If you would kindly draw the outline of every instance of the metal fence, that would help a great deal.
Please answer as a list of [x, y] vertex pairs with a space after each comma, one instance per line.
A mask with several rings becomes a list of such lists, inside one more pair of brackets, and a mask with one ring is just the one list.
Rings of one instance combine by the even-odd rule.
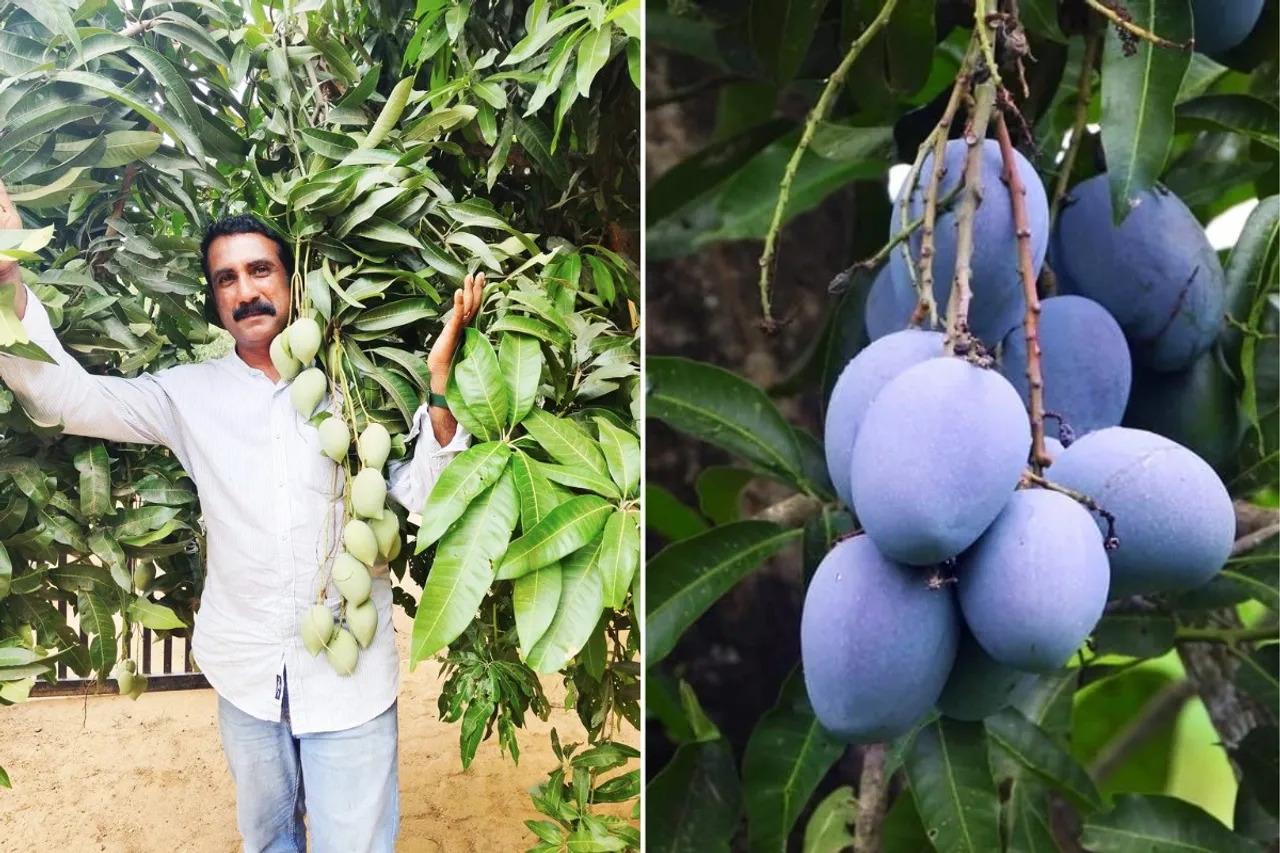
[[[138, 672], [148, 675], [147, 691], [202, 689], [210, 687], [205, 676], [196, 670], [188, 640], [169, 636], [157, 641], [150, 628], [141, 628], [141, 654], [138, 662]], [[57, 683], [38, 680], [30, 692], [33, 697], [112, 694], [119, 693], [115, 679], [107, 678], [95, 684], [92, 679], [82, 678], [70, 670], [63, 660], [56, 664]], [[68, 617], [69, 605], [65, 599], [58, 602], [57, 609], [64, 618]], [[88, 643], [88, 638], [82, 630], [78, 632], [82, 643]], [[180, 671], [175, 669], [175, 651], [179, 659]], [[72, 618], [69, 623], [78, 630], [78, 622]]]

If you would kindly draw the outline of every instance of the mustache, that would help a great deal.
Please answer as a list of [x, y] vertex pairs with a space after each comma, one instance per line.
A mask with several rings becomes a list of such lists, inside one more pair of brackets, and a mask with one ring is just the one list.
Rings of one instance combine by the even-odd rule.
[[233, 314], [233, 319], [238, 322], [248, 317], [258, 315], [275, 316], [277, 312], [274, 306], [270, 303], [259, 298], [251, 302], [243, 304], [236, 308]]

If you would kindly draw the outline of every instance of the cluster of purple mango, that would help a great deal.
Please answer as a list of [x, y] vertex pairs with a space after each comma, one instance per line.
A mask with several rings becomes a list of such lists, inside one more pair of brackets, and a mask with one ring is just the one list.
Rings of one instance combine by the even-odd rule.
[[[850, 742], [885, 741], [907, 731], [933, 708], [958, 719], [978, 720], [1006, 705], [1019, 685], [1066, 665], [1095, 629], [1109, 600], [1197, 588], [1225, 565], [1234, 539], [1234, 511], [1227, 490], [1211, 466], [1185, 446], [1157, 433], [1121, 426], [1138, 369], [1179, 377], [1204, 357], [1223, 327], [1223, 272], [1202, 230], [1182, 201], [1160, 189], [1144, 195], [1119, 228], [1114, 228], [1105, 174], [1076, 186], [1050, 240], [1045, 192], [1031, 165], [1019, 157], [1037, 274], [1048, 252], [1063, 295], [1044, 300], [1039, 324], [1045, 407], [1058, 416], [1047, 422], [1048, 481], [1093, 500], [1100, 513], [1061, 491], [1033, 485], [1027, 477], [1032, 438], [1027, 405], [1025, 310], [1011, 204], [1000, 180], [1000, 150], [990, 141], [983, 150], [984, 197], [975, 217], [970, 329], [995, 357], [994, 368], [944, 354], [942, 333], [905, 328], [915, 300], [901, 251], [882, 271], [868, 300], [866, 320], [873, 342], [843, 369], [827, 406], [825, 440], [828, 468], [838, 494], [854, 513], [863, 533], [837, 543], [818, 568], [806, 596], [802, 624], [802, 664], [811, 704], [825, 728]], [[946, 306], [956, 254], [954, 214], [943, 212], [936, 228], [934, 299]], [[962, 177], [965, 143], [948, 143], [940, 193], [948, 193]], [[924, 203], [917, 192], [904, 201], [913, 220]], [[926, 160], [919, 185], [925, 186], [932, 163]], [[909, 245], [919, 258], [918, 234]]]

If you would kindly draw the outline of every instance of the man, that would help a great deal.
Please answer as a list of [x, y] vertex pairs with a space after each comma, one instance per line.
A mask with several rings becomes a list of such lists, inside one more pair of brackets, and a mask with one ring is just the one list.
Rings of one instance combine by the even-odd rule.
[[[56, 366], [0, 354], [0, 376], [37, 424], [62, 424], [65, 432], [112, 440], [165, 445], [175, 454], [196, 485], [207, 530], [208, 572], [193, 636], [193, 655], [218, 696], [221, 740], [237, 790], [238, 825], [247, 853], [305, 853], [304, 813], [309, 818], [316, 853], [392, 853], [399, 824], [396, 703], [400, 667], [391, 624], [391, 586], [384, 566], [375, 575], [372, 597], [380, 614], [377, 633], [350, 677], [338, 676], [322, 654], [314, 659], [300, 643], [300, 621], [325, 578], [343, 528], [342, 482], [336, 464], [321, 454], [318, 432], [298, 415], [268, 353], [271, 341], [288, 324], [293, 258], [288, 245], [256, 219], [241, 216], [219, 221], [201, 245], [205, 273], [219, 322], [236, 341], [230, 356], [129, 379], [89, 375], [58, 343], [44, 307], [22, 283], [16, 262], [0, 263], [0, 299], [12, 301], [31, 339], [57, 360]], [[410, 510], [419, 512], [437, 476], [470, 439], [441, 401], [455, 348], [481, 303], [483, 275], [468, 276], [428, 357], [434, 401], [417, 412], [409, 438], [420, 432], [411, 459], [388, 465], [390, 496]], [[0, 230], [22, 228], [21, 220], [0, 182]], [[324, 593], [336, 615], [339, 597], [331, 583]]]

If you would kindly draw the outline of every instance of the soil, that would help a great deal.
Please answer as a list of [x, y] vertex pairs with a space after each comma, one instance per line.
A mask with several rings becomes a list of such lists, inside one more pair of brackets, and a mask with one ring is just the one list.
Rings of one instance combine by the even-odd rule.
[[[221, 749], [212, 689], [144, 693], [136, 703], [125, 697], [35, 699], [3, 710], [4, 737], [0, 749], [0, 761], [11, 777], [14, 790], [0, 790], [0, 848], [7, 850], [56, 850], [68, 853], [235, 853], [241, 849], [235, 822], [235, 791]], [[411, 619], [397, 610], [397, 636], [402, 660], [400, 773], [402, 817], [397, 853], [519, 853], [538, 843], [523, 821], [540, 819], [527, 792], [557, 766], [548, 738], [554, 726], [564, 742], [585, 741], [586, 735], [575, 712], [563, 710], [565, 689], [557, 677], [544, 679], [544, 688], [554, 709], [546, 723], [529, 714], [529, 726], [519, 734], [521, 757], [518, 766], [499, 753], [496, 738], [482, 744], [470, 768], [463, 772], [458, 752], [459, 724], [444, 724], [437, 718], [438, 666], [427, 661], [410, 676], [407, 665]], [[639, 734], [624, 726], [620, 738], [638, 747]], [[628, 804], [615, 813], [630, 813]]]

